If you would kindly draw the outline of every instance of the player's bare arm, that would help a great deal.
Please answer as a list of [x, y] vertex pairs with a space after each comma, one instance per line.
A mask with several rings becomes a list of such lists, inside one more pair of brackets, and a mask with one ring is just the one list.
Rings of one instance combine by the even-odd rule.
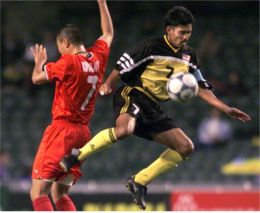
[[119, 81], [120, 77], [119, 71], [118, 71], [115, 69], [114, 69], [107, 78], [106, 80], [101, 86], [99, 91], [101, 95], [107, 95], [111, 93], [112, 91], [112, 87]]
[[107, 42], [110, 47], [111, 44], [113, 39], [114, 33], [113, 25], [109, 10], [108, 9], [106, 0], [97, 0], [100, 12], [101, 22], [102, 38]]
[[251, 120], [250, 116], [247, 114], [236, 108], [228, 106], [216, 97], [211, 91], [207, 89], [199, 88], [198, 96], [205, 101], [211, 105], [227, 114], [227, 115], [231, 117], [239, 120], [243, 122], [247, 122]]
[[32, 80], [33, 84], [42, 84], [48, 82], [45, 72], [42, 69], [43, 65], [45, 64], [47, 60], [47, 56], [46, 49], [43, 45], [36, 44], [35, 46], [31, 48], [32, 53], [33, 53], [35, 64], [32, 75]]

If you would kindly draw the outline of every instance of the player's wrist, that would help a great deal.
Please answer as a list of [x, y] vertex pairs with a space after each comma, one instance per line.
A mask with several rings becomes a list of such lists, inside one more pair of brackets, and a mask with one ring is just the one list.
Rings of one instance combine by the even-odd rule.
[[229, 107], [229, 106], [223, 111], [228, 115], [230, 115], [231, 110], [232, 112], [232, 107]]
[[42, 69], [42, 67], [46, 64], [43, 62], [35, 62], [35, 68], [38, 69]]
[[35, 58], [34, 62], [35, 60], [35, 64], [42, 64], [46, 63], [46, 60], [42, 58]]
[[112, 82], [110, 81], [105, 81], [105, 83], [104, 83], [107, 88], [111, 88], [112, 84]]

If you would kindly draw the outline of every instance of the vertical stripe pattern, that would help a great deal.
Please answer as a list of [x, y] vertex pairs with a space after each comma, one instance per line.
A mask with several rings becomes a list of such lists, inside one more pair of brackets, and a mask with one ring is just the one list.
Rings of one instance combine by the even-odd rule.
[[128, 86], [124, 87], [124, 88], [121, 93], [121, 95], [125, 102], [124, 106], [121, 108], [120, 114], [122, 114], [126, 112], [130, 104], [130, 97], [128, 95], [133, 88]]

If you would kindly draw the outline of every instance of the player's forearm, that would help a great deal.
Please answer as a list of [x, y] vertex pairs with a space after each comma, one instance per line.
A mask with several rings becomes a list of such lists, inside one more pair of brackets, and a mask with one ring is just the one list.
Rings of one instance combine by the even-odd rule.
[[32, 75], [32, 80], [33, 84], [38, 84], [38, 80], [37, 82], [38, 77], [40, 74], [41, 71], [42, 73], [41, 69], [42, 65], [40, 64], [35, 64]]
[[102, 0], [99, 0], [98, 3], [100, 12], [101, 22], [101, 28], [103, 36], [104, 36], [111, 39], [111, 42], [114, 34], [114, 32], [113, 25], [111, 15], [110, 17], [110, 13], [108, 9], [106, 1]]
[[116, 84], [119, 80], [120, 79], [120, 75], [118, 71], [117, 71], [115, 68], [107, 78], [105, 82], [107, 85], [112, 86]]
[[37, 63], [39, 64], [35, 64], [32, 75], [32, 80], [33, 84], [42, 84], [46, 82], [46, 79], [43, 78], [45, 78], [45, 74], [42, 70], [43, 64], [41, 63]]
[[206, 102], [219, 110], [225, 112], [223, 113], [227, 113], [227, 112], [230, 107], [217, 98], [210, 90], [206, 89], [199, 88], [198, 96]]

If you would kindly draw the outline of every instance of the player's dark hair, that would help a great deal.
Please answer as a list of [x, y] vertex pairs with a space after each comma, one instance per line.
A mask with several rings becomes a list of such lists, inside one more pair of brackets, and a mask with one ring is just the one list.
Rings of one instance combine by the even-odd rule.
[[67, 25], [60, 30], [57, 34], [57, 38], [59, 39], [63, 39], [64, 38], [68, 39], [69, 42], [75, 45], [79, 45], [83, 44], [83, 41], [82, 36], [79, 30], [76, 25], [70, 24]]
[[164, 27], [171, 26], [185, 25], [194, 23], [195, 21], [193, 14], [186, 8], [181, 6], [176, 6], [169, 10], [165, 16], [165, 18]]

